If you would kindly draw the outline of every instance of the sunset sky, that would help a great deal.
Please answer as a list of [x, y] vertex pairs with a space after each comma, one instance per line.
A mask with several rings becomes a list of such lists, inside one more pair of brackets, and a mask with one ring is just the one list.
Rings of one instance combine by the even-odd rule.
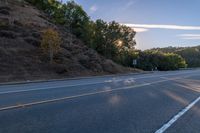
[[102, 19], [108, 22], [114, 20], [122, 24], [125, 24], [134, 28], [137, 33], [136, 38], [137, 44], [137, 48], [142, 49], [142, 50], [151, 48], [156, 47], [179, 46], [191, 46], [200, 45], [200, 19], [199, 14], [200, 10], [199, 6], [200, 4], [200, 0], [74, 0], [81, 5], [91, 18], [93, 20]]

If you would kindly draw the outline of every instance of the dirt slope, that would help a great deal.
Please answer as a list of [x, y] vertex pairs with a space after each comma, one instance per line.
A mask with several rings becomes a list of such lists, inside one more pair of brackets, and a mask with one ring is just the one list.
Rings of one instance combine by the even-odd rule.
[[[9, 81], [25, 80], [44, 79], [59, 78], [79, 76], [96, 75], [116, 73], [121, 73], [128, 72], [128, 69], [114, 63], [110, 60], [107, 60], [85, 45], [78, 39], [73, 35], [73, 42], [70, 46], [69, 39], [70, 33], [60, 29], [63, 29], [51, 23], [45, 15], [40, 11], [33, 7], [27, 3], [23, 4], [17, 2], [17, 0], [9, 0], [9, 5], [4, 5], [0, 2], [0, 82]], [[45, 56], [40, 48], [41, 35], [41, 31], [49, 27], [53, 27], [57, 29], [62, 37], [62, 47], [60, 52], [55, 58], [56, 63], [51, 66], [48, 62], [48, 58]]]

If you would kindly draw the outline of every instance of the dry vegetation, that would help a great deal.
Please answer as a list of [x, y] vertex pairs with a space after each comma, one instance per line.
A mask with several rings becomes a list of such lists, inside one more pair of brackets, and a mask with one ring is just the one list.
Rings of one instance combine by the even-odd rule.
[[[65, 31], [62, 28], [51, 23], [47, 17], [40, 11], [30, 5], [26, 3], [23, 4], [19, 3], [15, 0], [8, 0], [9, 4], [5, 6], [1, 4], [0, 9], [0, 82], [10, 81], [27, 80], [44, 79], [59, 78], [79, 76], [98, 75], [130, 72], [130, 70], [114, 63], [110, 60], [108, 60], [101, 56], [95, 51], [89, 48], [85, 45], [78, 39], [76, 37]], [[40, 46], [41, 40], [41, 31], [47, 28], [53, 28], [57, 30], [61, 36], [62, 40], [61, 49], [59, 53], [54, 56], [54, 64], [49, 65], [49, 61], [48, 57], [44, 55]], [[72, 44], [69, 40], [72, 35]]]

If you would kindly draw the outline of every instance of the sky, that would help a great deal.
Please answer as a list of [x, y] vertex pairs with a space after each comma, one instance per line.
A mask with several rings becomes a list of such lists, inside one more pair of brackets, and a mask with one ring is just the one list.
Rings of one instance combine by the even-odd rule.
[[177, 47], [188, 46], [193, 46], [200, 45], [200, 18], [199, 14], [200, 10], [200, 0], [74, 0], [79, 4], [80, 4], [83, 8], [88, 14], [92, 20], [101, 19], [105, 21], [109, 22], [114, 20], [122, 24], [132, 27], [137, 33], [135, 38], [137, 43], [136, 48], [144, 50], [147, 49], [159, 47], [164, 47], [173, 46]]

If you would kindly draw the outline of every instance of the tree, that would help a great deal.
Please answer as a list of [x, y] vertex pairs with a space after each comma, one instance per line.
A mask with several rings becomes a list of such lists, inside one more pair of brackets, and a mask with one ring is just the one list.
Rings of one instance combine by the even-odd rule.
[[[103, 22], [105, 21], [99, 19], [99, 20], [96, 21], [94, 25], [94, 34], [92, 43], [92, 47], [101, 54], [108, 58], [115, 60], [116, 62], [122, 62], [120, 61], [117, 60], [123, 58], [118, 56], [122, 55], [124, 60], [126, 60], [125, 56], [121, 53], [131, 53], [128, 51], [133, 51], [135, 44], [136, 44], [134, 39], [135, 35], [136, 32], [132, 29], [126, 26], [120, 24], [114, 21], [110, 22], [111, 23]], [[125, 61], [121, 61], [123, 62], [127, 62]], [[129, 65], [131, 64], [126, 64]]]
[[102, 20], [98, 19], [94, 24], [93, 28], [94, 32], [93, 30], [94, 34], [93, 39], [91, 45], [92, 48], [96, 50], [96, 51], [102, 55], [106, 56], [106, 49], [107, 41], [106, 36], [108, 24]]
[[132, 67], [136, 67], [134, 66], [133, 65], [133, 60], [137, 59], [139, 51], [138, 53], [138, 50], [132, 49], [124, 49], [122, 50], [118, 53], [118, 54], [116, 58], [116, 62], [123, 65], [123, 66]]
[[44, 51], [44, 52], [49, 54], [50, 62], [51, 65], [53, 62], [54, 53], [55, 54], [59, 51], [61, 42], [61, 40], [58, 32], [53, 29], [50, 28], [44, 31], [42, 36], [41, 47]]
[[90, 19], [86, 12], [83, 9], [83, 8], [72, 0], [70, 1], [68, 1], [67, 4], [64, 4], [63, 7], [65, 22], [65, 24], [64, 25], [74, 34], [83, 41], [87, 44], [90, 37], [88, 35], [90, 32]]
[[186, 61], [179, 55], [178, 54], [170, 53], [165, 53], [158, 51], [146, 50], [148, 51], [140, 52], [139, 55], [138, 59], [138, 63], [137, 67], [144, 70], [155, 70], [157, 68], [159, 70], [163, 71], [172, 70], [176, 70], [180, 68], [184, 68], [187, 67]]
[[200, 67], [200, 46], [196, 46], [194, 47], [174, 47], [158, 48], [157, 48], [151, 50], [155, 50], [166, 53], [174, 53], [179, 55], [185, 59], [187, 64], [188, 64], [188, 67]]
[[[134, 45], [135, 47], [136, 43], [134, 39], [136, 32], [131, 28], [113, 21], [109, 23], [105, 22], [102, 20], [98, 20], [95, 22], [91, 20], [87, 14], [80, 5], [78, 5], [74, 0], [70, 0], [66, 2], [68, 3], [63, 3], [57, 0], [26, 0], [40, 9], [41, 9], [50, 16], [52, 22], [64, 26], [64, 29], [68, 30], [68, 31], [73, 34], [77, 36], [76, 37], [80, 39], [87, 45], [95, 50], [99, 53], [107, 58], [114, 60], [116, 62], [124, 64], [128, 66], [130, 66], [130, 61], [132, 57], [130, 53], [134, 51]], [[72, 40], [72, 36], [71, 35], [69, 41], [71, 45]]]

